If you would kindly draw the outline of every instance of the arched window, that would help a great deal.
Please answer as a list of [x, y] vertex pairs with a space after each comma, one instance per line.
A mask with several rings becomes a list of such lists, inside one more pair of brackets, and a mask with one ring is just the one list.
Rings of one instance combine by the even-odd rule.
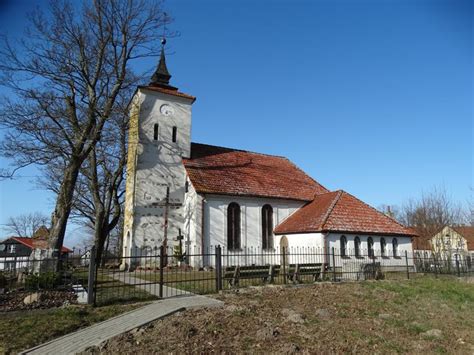
[[381, 256], [384, 257], [386, 256], [386, 242], [384, 238], [381, 238], [380, 242], [381, 252]]
[[367, 239], [368, 251], [368, 255], [370, 258], [374, 258], [375, 254], [374, 253], [374, 242], [371, 236]]
[[174, 144], [177, 140], [177, 128], [178, 127], [174, 126], [172, 132], [172, 141]]
[[347, 239], [343, 234], [340, 239], [340, 251], [341, 257], [346, 257], [347, 255]]
[[393, 257], [398, 257], [398, 242], [396, 238], [393, 238], [392, 243], [393, 253]]
[[360, 239], [359, 237], [355, 237], [354, 242], [355, 255], [356, 257], [360, 257], [361, 256], [360, 253], [360, 248], [361, 244]]
[[235, 250], [240, 249], [241, 245], [240, 244], [240, 207], [237, 203], [233, 202], [229, 204], [227, 211], [227, 246], [229, 250]]
[[159, 125], [158, 124], [154, 124], [154, 139], [155, 141], [158, 140]]
[[273, 249], [273, 208], [267, 204], [262, 207], [262, 246], [264, 250]]

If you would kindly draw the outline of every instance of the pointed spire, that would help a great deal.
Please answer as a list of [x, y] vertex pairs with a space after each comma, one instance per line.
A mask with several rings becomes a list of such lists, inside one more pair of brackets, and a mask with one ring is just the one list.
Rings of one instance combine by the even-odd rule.
[[164, 47], [166, 43], [166, 39], [164, 37], [161, 42], [162, 44], [160, 59], [158, 66], [155, 72], [151, 78], [151, 80], [150, 85], [157, 86], [163, 86], [167, 87], [170, 86], [169, 83], [171, 76], [168, 70], [166, 65], [166, 61]]

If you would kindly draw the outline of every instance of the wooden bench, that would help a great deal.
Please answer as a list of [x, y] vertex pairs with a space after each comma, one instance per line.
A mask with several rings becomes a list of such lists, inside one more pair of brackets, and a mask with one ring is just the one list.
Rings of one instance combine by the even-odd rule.
[[311, 276], [313, 281], [317, 281], [321, 279], [321, 275], [324, 271], [324, 263], [303, 263], [301, 264], [290, 264], [288, 267], [288, 273], [287, 275], [288, 279], [294, 282], [300, 282], [302, 276], [308, 275]]
[[272, 283], [275, 277], [279, 274], [280, 270], [280, 265], [252, 265], [250, 266], [231, 266], [225, 267], [224, 274], [224, 279], [228, 281], [230, 286], [239, 286], [239, 279], [262, 279], [262, 281]]

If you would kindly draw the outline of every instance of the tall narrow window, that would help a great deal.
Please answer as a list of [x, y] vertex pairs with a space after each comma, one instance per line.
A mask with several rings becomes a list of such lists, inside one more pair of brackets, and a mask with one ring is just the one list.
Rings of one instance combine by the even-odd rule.
[[233, 202], [229, 204], [227, 211], [227, 245], [229, 250], [237, 250], [241, 248], [240, 241], [240, 207], [237, 203]]
[[360, 257], [361, 256], [360, 252], [360, 248], [361, 244], [360, 239], [359, 237], [355, 237], [354, 241], [354, 245], [355, 255], [356, 257]]
[[158, 134], [159, 126], [158, 124], [154, 124], [154, 139], [155, 141], [158, 140]]
[[393, 252], [393, 256], [394, 258], [398, 257], [398, 240], [395, 238], [393, 238], [392, 243]]
[[267, 204], [262, 207], [262, 246], [264, 250], [273, 249], [273, 208]]
[[341, 257], [346, 257], [347, 255], [347, 238], [345, 236], [341, 236], [340, 241], [340, 251]]
[[384, 238], [381, 238], [380, 242], [381, 252], [381, 256], [384, 257], [386, 256], [386, 242]]
[[369, 237], [367, 241], [368, 249], [368, 255], [370, 258], [374, 258], [375, 254], [374, 253], [374, 243], [372, 237]]
[[185, 183], [185, 193], [188, 193], [189, 191], [189, 183], [187, 180]]
[[174, 144], [177, 140], [177, 128], [178, 127], [174, 126], [172, 132], [172, 142], [174, 142]]

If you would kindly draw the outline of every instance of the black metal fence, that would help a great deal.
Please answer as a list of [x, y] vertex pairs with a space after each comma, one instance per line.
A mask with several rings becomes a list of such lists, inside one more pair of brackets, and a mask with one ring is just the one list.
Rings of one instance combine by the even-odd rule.
[[108, 252], [97, 262], [95, 249], [82, 252], [78, 250], [63, 257], [58, 264], [56, 259], [36, 257], [10, 258], [0, 257], [0, 294], [37, 290], [60, 289], [76, 293], [83, 302], [96, 304], [175, 297], [193, 294], [208, 294], [235, 288], [268, 284], [291, 284], [330, 281], [334, 282], [409, 278], [427, 274], [465, 276], [474, 276], [474, 266], [469, 255], [457, 255], [446, 257], [432, 253], [411, 253], [405, 252], [387, 255], [371, 250], [350, 250], [307, 248], [294, 248], [275, 250], [263, 250], [255, 248], [245, 248], [241, 250], [230, 250], [217, 246], [204, 250], [200, 249], [188, 254], [177, 253], [174, 248], [136, 249], [126, 257], [114, 252]]

